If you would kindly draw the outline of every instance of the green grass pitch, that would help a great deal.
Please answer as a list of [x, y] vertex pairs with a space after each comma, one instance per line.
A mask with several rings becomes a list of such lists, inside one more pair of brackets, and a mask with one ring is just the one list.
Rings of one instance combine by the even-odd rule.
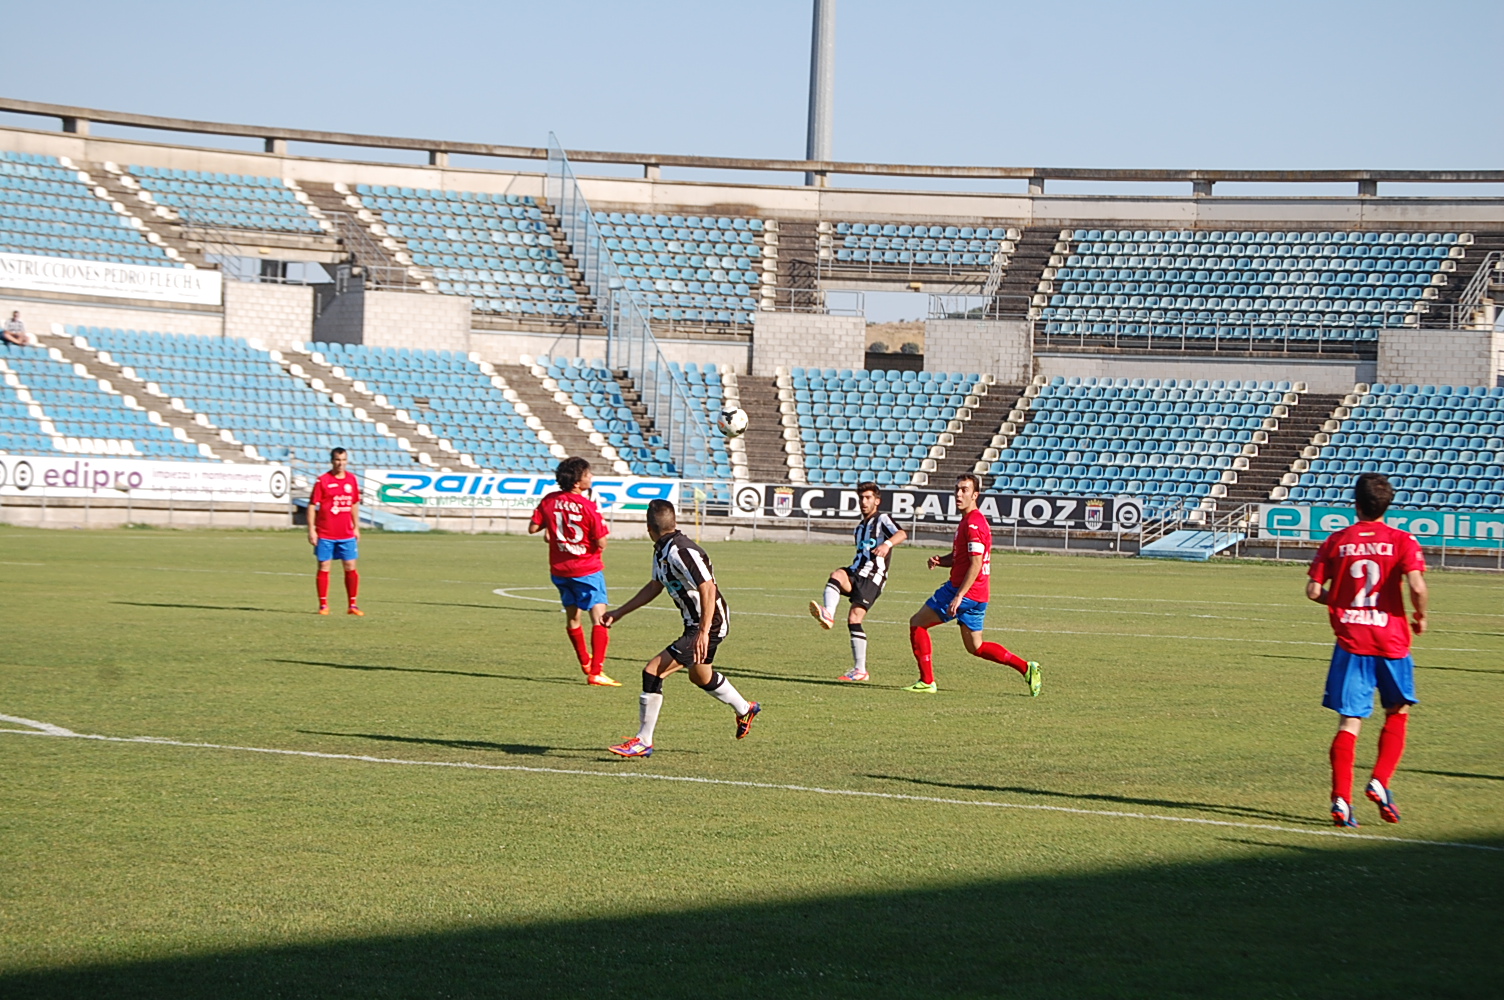
[[[734, 617], [717, 666], [765, 710], [747, 741], [733, 741], [731, 713], [678, 676], [670, 678], [652, 760], [616, 761], [602, 749], [635, 733], [640, 664], [679, 631], [665, 599], [615, 628], [607, 669], [624, 687], [587, 689], [564, 641], [539, 539], [367, 534], [362, 550], [364, 619], [314, 616], [310, 552], [299, 532], [35, 531], [0, 527], [0, 713], [106, 737], [158, 737], [172, 744], [0, 733], [0, 997], [818, 997], [1501, 996], [1504, 922], [1504, 579], [1454, 572], [1431, 573], [1433, 631], [1416, 642], [1419, 692], [1408, 753], [1393, 783], [1405, 823], [1388, 827], [1362, 799], [1355, 835], [1328, 826], [1326, 754], [1335, 719], [1318, 705], [1331, 636], [1295, 565], [1189, 564], [998, 553], [988, 636], [1045, 665], [1043, 696], [1032, 701], [1017, 673], [965, 656], [953, 626], [935, 629], [938, 696], [914, 695], [905, 620], [939, 581], [916, 548], [899, 549], [889, 590], [870, 616], [872, 684], [837, 684], [850, 659], [844, 629], [823, 633], [803, 610], [847, 548], [761, 543], [708, 544]], [[647, 577], [649, 545], [621, 541], [606, 554], [613, 601], [625, 601]], [[1374, 756], [1376, 721], [1359, 739], [1359, 787]], [[245, 747], [406, 761], [259, 753]]]

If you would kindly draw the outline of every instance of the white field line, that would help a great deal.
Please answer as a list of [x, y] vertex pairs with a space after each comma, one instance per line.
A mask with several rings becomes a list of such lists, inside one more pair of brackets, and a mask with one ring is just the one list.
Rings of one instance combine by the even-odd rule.
[[77, 733], [56, 725], [0, 714], [0, 721], [26, 725], [30, 729], [0, 729], [0, 733], [227, 751], [378, 764], [621, 779], [658, 781], [822, 795], [968, 807], [1044, 812], [1080, 816], [1173, 823], [1360, 840], [1504, 852], [1504, 848], [1487, 845], [1344, 832], [1336, 829], [1309, 829], [1266, 824], [1111, 810], [1097, 810], [1051, 805], [951, 798], [896, 793], [625, 771], [610, 771], [404, 759], [288, 749], [227, 745], [142, 736], [124, 737]]
[[[1057, 628], [1034, 629], [1005, 626], [990, 626], [987, 630], [1027, 634], [1092, 636], [1122, 638], [1169, 639], [1185, 641], [1229, 642], [1253, 644], [1279, 644], [1313, 646], [1330, 648], [1333, 641], [1293, 640], [1223, 636], [1200, 636], [1152, 633], [1139, 633], [1081, 630], [1068, 630]], [[548, 587], [529, 587], [495, 588], [492, 593], [505, 598], [551, 604], [558, 604], [556, 599], [534, 597], [516, 593], [516, 591], [553, 589]], [[801, 620], [808, 616], [795, 614], [734, 610], [732, 615], [784, 618]], [[1427, 651], [1490, 653], [1496, 650], [1426, 646]], [[867, 622], [877, 624], [904, 625], [908, 622], [868, 618]], [[647, 604], [646, 610], [676, 611], [676, 609]]]

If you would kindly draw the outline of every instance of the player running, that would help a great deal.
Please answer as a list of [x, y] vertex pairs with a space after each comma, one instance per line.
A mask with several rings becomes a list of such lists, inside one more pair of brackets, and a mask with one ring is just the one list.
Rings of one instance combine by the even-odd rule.
[[328, 615], [329, 574], [333, 559], [342, 559], [349, 615], [364, 616], [357, 603], [359, 580], [357, 566], [359, 537], [358, 508], [361, 501], [361, 489], [356, 475], [348, 470], [348, 454], [346, 449], [337, 447], [330, 451], [331, 470], [317, 478], [310, 496], [308, 510], [308, 540], [318, 561], [316, 584], [320, 615]]
[[955, 489], [956, 506], [962, 517], [955, 534], [952, 554], [929, 557], [928, 568], [950, 567], [950, 577], [909, 620], [912, 647], [919, 669], [920, 679], [903, 690], [935, 694], [938, 690], [933, 676], [931, 639], [928, 630], [935, 625], [955, 619], [959, 624], [964, 646], [973, 656], [1014, 667], [1028, 683], [1031, 696], [1038, 696], [1041, 687], [1040, 664], [1023, 660], [997, 643], [981, 641], [989, 596], [991, 533], [987, 521], [977, 508], [981, 482], [974, 474], [964, 473], [957, 478]]
[[684, 633], [647, 663], [643, 671], [640, 701], [640, 727], [638, 735], [608, 750], [621, 757], [646, 757], [652, 755], [654, 731], [662, 704], [663, 678], [686, 666], [692, 681], [713, 697], [734, 709], [736, 740], [744, 739], [761, 709], [759, 703], [745, 700], [728, 680], [713, 668], [716, 651], [729, 628], [729, 609], [715, 581], [713, 568], [705, 551], [678, 530], [674, 505], [665, 500], [652, 500], [647, 509], [647, 530], [655, 546], [651, 579], [630, 601], [602, 617], [608, 628], [633, 611], [650, 603], [666, 588], [682, 616]]
[[[1409, 707], [1417, 702], [1410, 651], [1411, 633], [1422, 634], [1426, 628], [1427, 593], [1424, 557], [1414, 536], [1383, 523], [1382, 518], [1395, 494], [1385, 475], [1366, 472], [1358, 477], [1353, 494], [1359, 522], [1326, 538], [1310, 565], [1306, 597], [1327, 606], [1335, 640], [1322, 705], [1339, 713], [1339, 726], [1330, 748], [1332, 775], [1331, 817], [1337, 827], [1358, 827], [1351, 805], [1355, 748], [1363, 718], [1370, 716], [1376, 687], [1386, 714], [1378, 742], [1377, 758], [1365, 795], [1377, 804], [1383, 821], [1397, 824], [1400, 819], [1389, 784], [1404, 751]], [[1408, 585], [1413, 614], [1407, 623], [1401, 581]]]
[[[559, 492], [547, 494], [534, 510], [527, 533], [544, 532], [549, 546], [550, 574], [566, 613], [566, 634], [589, 685], [617, 687], [621, 684], [602, 672], [610, 635], [602, 620], [608, 601], [602, 555], [609, 529], [593, 500], [588, 495], [594, 475], [587, 460], [573, 456], [560, 462], [555, 471]], [[588, 611], [592, 622], [590, 647], [587, 651], [580, 611]]]
[[889, 574], [889, 555], [892, 549], [907, 539], [907, 533], [898, 527], [889, 515], [878, 511], [881, 499], [880, 487], [874, 482], [862, 482], [857, 487], [862, 519], [853, 531], [857, 554], [849, 567], [833, 570], [824, 589], [822, 601], [810, 601], [809, 612], [827, 631], [833, 627], [835, 613], [842, 593], [850, 596], [850, 605], [847, 620], [854, 664], [839, 680], [856, 682], [869, 680], [866, 665], [867, 639], [863, 624], [866, 613], [880, 596]]

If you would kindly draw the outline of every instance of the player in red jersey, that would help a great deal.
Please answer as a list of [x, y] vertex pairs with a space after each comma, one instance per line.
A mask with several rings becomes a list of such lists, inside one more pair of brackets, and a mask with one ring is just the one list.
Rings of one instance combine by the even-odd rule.
[[[1353, 494], [1359, 522], [1326, 538], [1310, 565], [1306, 597], [1327, 606], [1336, 640], [1322, 705], [1339, 713], [1339, 728], [1329, 750], [1332, 773], [1332, 819], [1338, 827], [1358, 827], [1351, 805], [1355, 746], [1363, 719], [1371, 715], [1374, 692], [1378, 690], [1385, 712], [1385, 722], [1379, 737], [1377, 758], [1366, 792], [1386, 822], [1400, 822], [1389, 783], [1404, 750], [1409, 707], [1417, 702], [1410, 651], [1411, 633], [1422, 634], [1426, 628], [1427, 593], [1424, 557], [1414, 537], [1381, 521], [1395, 494], [1387, 478], [1375, 472], [1359, 475]], [[1408, 586], [1413, 613], [1407, 623], [1401, 581]]]
[[[608, 607], [602, 555], [609, 529], [588, 492], [592, 482], [592, 469], [585, 459], [571, 456], [560, 463], [555, 472], [560, 491], [546, 495], [534, 511], [528, 528], [529, 534], [544, 532], [549, 545], [550, 578], [557, 588], [566, 613], [566, 634], [590, 686], [621, 686], [602, 671], [610, 634], [601, 620]], [[580, 611], [588, 609], [592, 622], [590, 647], [587, 651]]]
[[955, 489], [956, 506], [961, 516], [950, 555], [930, 557], [928, 568], [950, 567], [950, 577], [910, 619], [911, 644], [920, 672], [919, 680], [904, 690], [934, 694], [938, 690], [933, 675], [930, 627], [955, 619], [959, 623], [964, 646], [971, 655], [1013, 667], [1028, 681], [1031, 697], [1039, 694], [1041, 682], [1039, 663], [1021, 659], [998, 643], [982, 641], [982, 636], [989, 595], [991, 535], [988, 523], [977, 507], [981, 491], [978, 477], [967, 472], [957, 478]]
[[308, 541], [314, 548], [318, 565], [316, 581], [320, 615], [328, 615], [329, 573], [333, 559], [342, 559], [349, 615], [364, 616], [357, 603], [359, 580], [357, 565], [359, 536], [358, 507], [361, 501], [361, 491], [357, 477], [348, 470], [348, 452], [343, 448], [333, 448], [330, 453], [331, 471], [320, 476], [314, 484], [308, 507]]

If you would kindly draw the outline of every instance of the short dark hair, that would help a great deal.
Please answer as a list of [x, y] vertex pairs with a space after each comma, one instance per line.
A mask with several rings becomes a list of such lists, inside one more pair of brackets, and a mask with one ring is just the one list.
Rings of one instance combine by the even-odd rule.
[[583, 458], [577, 457], [569, 457], [560, 462], [556, 469], [556, 481], [561, 490], [567, 491], [573, 489], [591, 468], [589, 462]]
[[1361, 519], [1366, 520], [1376, 520], [1381, 519], [1395, 498], [1395, 490], [1385, 475], [1373, 472], [1359, 474], [1354, 489], [1354, 501]]
[[857, 489], [858, 495], [869, 492], [881, 494], [881, 488], [876, 482], [870, 481], [864, 481], [857, 484]]
[[674, 506], [669, 500], [655, 499], [650, 502], [647, 508], [646, 517], [647, 524], [651, 530], [658, 534], [665, 534], [677, 528], [677, 518]]
[[331, 448], [330, 455], [331, 462], [337, 455], [347, 455], [348, 453], [346, 449], [342, 447]]
[[975, 492], [979, 495], [982, 491], [982, 486], [980, 478], [976, 474], [967, 472], [959, 475], [955, 479], [957, 484], [964, 480], [969, 480], [972, 484]]

